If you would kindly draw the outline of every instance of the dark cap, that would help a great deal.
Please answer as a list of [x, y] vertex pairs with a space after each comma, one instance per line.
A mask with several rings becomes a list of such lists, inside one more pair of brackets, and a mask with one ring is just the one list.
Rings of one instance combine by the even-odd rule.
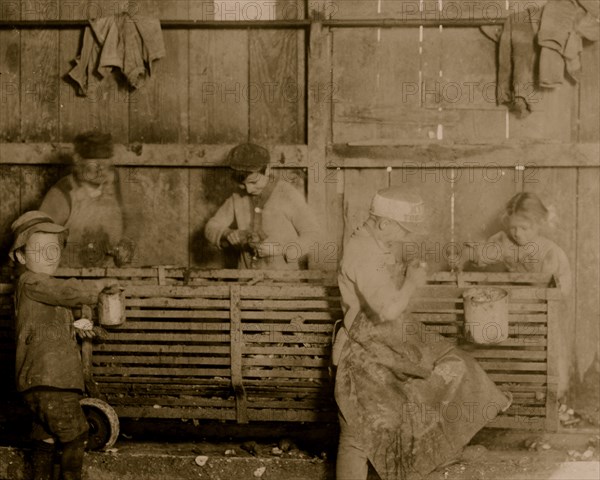
[[76, 136], [73, 142], [75, 152], [81, 157], [85, 159], [102, 159], [111, 158], [113, 155], [113, 143], [111, 133], [104, 133], [93, 131], [89, 131]]
[[234, 147], [230, 152], [227, 160], [229, 165], [233, 170], [245, 172], [258, 172], [270, 164], [270, 155], [267, 149], [258, 145], [250, 143], [245, 143]]
[[10, 258], [15, 260], [14, 252], [26, 244], [30, 236], [37, 232], [54, 233], [60, 233], [67, 232], [67, 228], [61, 225], [56, 224], [52, 218], [44, 212], [38, 211], [29, 211], [20, 216], [11, 226], [11, 229], [15, 238], [14, 242], [10, 249], [9, 254]]

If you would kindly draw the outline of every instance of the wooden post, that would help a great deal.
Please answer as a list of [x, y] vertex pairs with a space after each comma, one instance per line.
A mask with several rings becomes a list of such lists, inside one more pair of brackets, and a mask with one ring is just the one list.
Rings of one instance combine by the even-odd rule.
[[231, 348], [230, 352], [231, 372], [231, 378], [236, 400], [236, 419], [238, 423], [248, 423], [247, 403], [245, 390], [243, 385], [242, 368], [242, 355], [243, 339], [241, 319], [240, 300], [240, 285], [230, 285], [230, 342]]
[[[338, 262], [326, 261], [328, 242], [335, 242], [334, 237], [327, 223], [326, 150], [329, 132], [331, 101], [331, 63], [329, 47], [329, 29], [323, 28], [320, 22], [311, 23], [308, 62], [308, 160], [309, 164], [307, 184], [309, 205], [318, 216], [319, 221], [327, 233], [309, 252], [309, 265], [311, 269], [335, 270]], [[318, 12], [311, 12], [311, 16], [318, 16]]]
[[559, 315], [561, 299], [560, 292], [554, 288], [549, 288], [547, 291], [547, 305], [548, 309], [547, 324], [547, 376], [546, 399], [546, 431], [554, 432], [558, 430], [558, 400], [557, 396], [558, 384], [558, 343], [560, 342], [559, 333]]

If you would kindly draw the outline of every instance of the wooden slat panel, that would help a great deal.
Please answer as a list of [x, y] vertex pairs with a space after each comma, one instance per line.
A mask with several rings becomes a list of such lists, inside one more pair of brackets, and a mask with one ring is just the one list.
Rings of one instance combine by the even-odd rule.
[[275, 285], [271, 286], [247, 286], [241, 285], [241, 294], [243, 299], [256, 298], [264, 299], [265, 298], [282, 298], [284, 299], [299, 298], [321, 297], [338, 298], [340, 297], [330, 297], [333, 295], [339, 295], [339, 290], [336, 288], [316, 286]]
[[242, 326], [244, 333], [278, 332], [283, 332], [288, 334], [305, 333], [331, 333], [333, 329], [333, 323], [323, 324], [301, 324], [297, 325], [288, 323], [244, 323]]
[[278, 367], [284, 366], [285, 367], [327, 367], [329, 363], [329, 360], [325, 358], [316, 359], [308, 358], [270, 358], [266, 356], [263, 358], [245, 358], [243, 363], [247, 366], [255, 366]]
[[295, 312], [279, 311], [275, 312], [265, 311], [242, 311], [241, 318], [244, 320], [292, 320], [296, 319], [303, 320], [324, 320], [322, 321], [334, 320], [341, 317], [341, 312], [338, 311], [333, 313], [327, 312]]
[[154, 367], [145, 368], [143, 367], [129, 367], [125, 368], [121, 366], [117, 367], [106, 367], [94, 366], [93, 371], [94, 375], [116, 375], [121, 377], [125, 375], [129, 376], [134, 375], [146, 375], [150, 374], [156, 376], [172, 376], [195, 377], [209, 376], [228, 377], [230, 373], [229, 368], [217, 369], [188, 368]]
[[503, 359], [511, 359], [516, 358], [526, 360], [546, 360], [546, 351], [539, 351], [509, 350], [501, 349], [497, 350], [489, 349], [476, 349], [469, 352], [470, 355], [478, 359], [496, 358]]
[[141, 406], [144, 405], [159, 405], [167, 408], [173, 406], [185, 406], [230, 408], [234, 407], [234, 401], [227, 399], [211, 399], [195, 397], [183, 398], [148, 397], [141, 395], [137, 395], [134, 397], [127, 397], [111, 396], [109, 399], [111, 406], [117, 407], [123, 405]]
[[600, 68], [600, 45], [596, 42], [590, 42], [585, 45], [582, 55], [582, 62], [583, 68], [581, 74], [580, 87], [579, 129], [579, 142], [600, 142], [600, 130], [598, 126], [600, 122], [600, 93], [598, 87], [598, 71]]
[[155, 297], [151, 298], [128, 298], [126, 301], [126, 307], [138, 307], [177, 308], [187, 308], [192, 309], [201, 308], [219, 310], [227, 308], [226, 301], [222, 300], [211, 300], [204, 298], [187, 298], [183, 299], [159, 297]]
[[244, 377], [279, 378], [304, 378], [327, 379], [330, 377], [327, 371], [323, 369], [287, 370], [279, 370], [259, 369], [243, 368]]
[[229, 332], [230, 328], [229, 323], [197, 322], [165, 322], [143, 321], [139, 322], [127, 321], [124, 325], [117, 327], [114, 331], [123, 332], [125, 329], [129, 331], [134, 330], [148, 331], [157, 330], [185, 330], [190, 332], [199, 331], [222, 331]]
[[[19, 215], [20, 203], [20, 172], [17, 167], [5, 166], [0, 166], [0, 190], [3, 196], [0, 206], [0, 255], [2, 255], [2, 259], [1, 263], [5, 263], [8, 259], [8, 252], [12, 244], [13, 238], [10, 227], [12, 223]], [[2, 285], [2, 293], [9, 293], [12, 289], [12, 285]], [[2, 301], [9, 301], [8, 297], [2, 299]], [[2, 82], [3, 74], [0, 78], [0, 82]]]
[[153, 344], [149, 345], [123, 344], [102, 343], [94, 346], [95, 352], [120, 352], [133, 353], [137, 352], [142, 353], [169, 354], [229, 354], [230, 350], [229, 346], [210, 346], [188, 345], [159, 345]]
[[125, 292], [127, 296], [150, 297], [199, 297], [208, 298], [212, 297], [227, 298], [229, 293], [227, 285], [220, 285], [218, 286], [203, 286], [200, 290], [196, 287], [174, 286], [128, 286]]
[[109, 333], [109, 341], [114, 341], [129, 342], [133, 341], [156, 342], [164, 343], [169, 342], [177, 342], [181, 341], [188, 342], [206, 343], [215, 342], [229, 342], [229, 335], [224, 333], [219, 335], [193, 334], [157, 333]]
[[331, 340], [331, 335], [317, 335], [301, 334], [301, 333], [286, 335], [284, 334], [269, 333], [265, 334], [244, 334], [243, 338], [246, 343], [276, 343], [287, 344], [285, 343], [294, 344], [301, 343], [330, 344]]
[[479, 363], [486, 372], [496, 371], [501, 370], [506, 371], [510, 370], [525, 371], [534, 371], [545, 372], [547, 368], [546, 363], [530, 362], [524, 362], [502, 361], [491, 362], [487, 361], [479, 360]]
[[510, 417], [503, 415], [497, 417], [485, 426], [492, 428], [514, 429], [538, 431], [544, 429], [544, 417], [528, 417], [526, 420], [522, 417]]
[[[152, 310], [130, 310], [132, 309], [126, 311], [126, 318], [146, 318], [150, 319], [159, 318], [189, 318], [212, 319], [229, 319], [229, 313], [225, 311], [220, 311], [208, 310], [204, 311], [194, 310], [162, 310], [158, 311]], [[125, 327], [126, 329], [129, 322], [125, 323]]]
[[243, 310], [338, 310], [341, 308], [339, 302], [323, 300], [242, 300], [240, 305]]
[[115, 410], [118, 416], [124, 418], [162, 418], [179, 419], [186, 418], [191, 419], [195, 418], [200, 419], [225, 420], [235, 420], [235, 409], [203, 408], [193, 407], [165, 408], [141, 407], [117, 406]]
[[253, 354], [272, 355], [308, 355], [312, 356], [323, 355], [330, 355], [330, 347], [324, 347], [320, 348], [301, 346], [303, 347], [278, 347], [270, 345], [261, 345], [259, 346], [245, 346], [242, 353], [249, 355]]
[[500, 382], [523, 383], [546, 383], [547, 375], [523, 374], [496, 374], [492, 373], [488, 376], [496, 383]]
[[[112, 367], [120, 364], [136, 364], [159, 365], [213, 365], [218, 366], [222, 365], [228, 367], [230, 363], [229, 357], [200, 357], [168, 356], [162, 355], [158, 356], [120, 355], [105, 355], [95, 354], [93, 358], [95, 367], [104, 364], [110, 364]], [[128, 371], [128, 367], [123, 367], [123, 371]]]

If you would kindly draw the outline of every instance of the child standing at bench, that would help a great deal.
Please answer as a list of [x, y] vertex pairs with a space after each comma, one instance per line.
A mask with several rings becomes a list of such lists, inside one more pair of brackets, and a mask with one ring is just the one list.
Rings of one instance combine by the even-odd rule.
[[503, 216], [503, 222], [506, 227], [506, 231], [501, 231], [491, 236], [484, 245], [479, 245], [468, 243], [474, 254], [471, 258], [480, 267], [493, 264], [503, 263], [510, 272], [535, 273], [545, 273], [552, 274], [558, 281], [562, 293], [567, 296], [570, 291], [572, 282], [570, 266], [565, 252], [554, 242], [539, 233], [543, 226], [552, 224], [553, 213], [547, 209], [536, 194], [528, 192], [517, 193], [507, 204]]
[[85, 387], [79, 348], [75, 337], [90, 338], [94, 337], [92, 321], [85, 319], [74, 321], [72, 307], [95, 304], [99, 293], [107, 282], [84, 282], [74, 279], [65, 280], [53, 278], [61, 258], [61, 252], [67, 236], [67, 228], [55, 223], [51, 217], [40, 211], [30, 211], [18, 218], [11, 227], [15, 237], [9, 256], [24, 267], [24, 271], [20, 274], [16, 290], [16, 368], [17, 390], [22, 393], [25, 401], [34, 415], [32, 438], [34, 442], [33, 459], [34, 479], [39, 480], [48, 480], [52, 479], [55, 450], [61, 449], [60, 460], [62, 480], [78, 480], [82, 478], [83, 455], [88, 433], [88, 424], [79, 402]]

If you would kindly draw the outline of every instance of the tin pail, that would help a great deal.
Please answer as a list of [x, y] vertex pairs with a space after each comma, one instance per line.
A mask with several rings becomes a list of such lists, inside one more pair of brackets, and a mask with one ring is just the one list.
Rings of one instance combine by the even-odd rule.
[[123, 291], [115, 293], [99, 293], [98, 310], [99, 321], [102, 326], [117, 326], [122, 325], [125, 321], [125, 296]]
[[464, 315], [465, 319], [464, 328], [465, 338], [473, 343], [482, 344], [496, 344], [507, 339], [509, 335], [509, 324], [508, 320], [509, 316], [508, 306], [509, 302], [509, 295], [507, 291], [503, 289], [495, 287], [476, 287], [465, 290], [463, 294], [464, 304]]

